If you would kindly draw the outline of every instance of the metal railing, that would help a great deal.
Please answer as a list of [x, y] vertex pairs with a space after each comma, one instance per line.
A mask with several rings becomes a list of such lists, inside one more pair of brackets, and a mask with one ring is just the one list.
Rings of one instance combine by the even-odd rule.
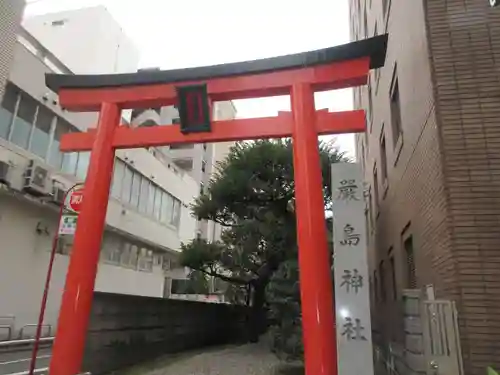
[[[24, 337], [24, 333], [25, 329], [31, 327], [36, 328], [37, 326], [37, 324], [26, 324], [20, 329], [18, 337], [19, 339], [23, 339]], [[52, 332], [52, 325], [50, 324], [42, 324], [41, 326], [42, 328], [45, 327], [47, 328], [45, 337], [50, 337]]]
[[[30, 363], [32, 350], [35, 341], [32, 337], [28, 339], [20, 339], [0, 342], [0, 374], [9, 375], [28, 375], [29, 373], [28, 367]], [[44, 364], [40, 363], [41, 366], [47, 366], [47, 361], [51, 358], [50, 349], [55, 337], [44, 337], [40, 339], [40, 346], [47, 351], [38, 356], [37, 357], [37, 361], [44, 361]], [[34, 370], [34, 374], [48, 374], [48, 367], [39, 367]]]
[[[17, 339], [19, 340], [1, 341], [0, 344], [0, 349], [21, 346], [30, 346], [34, 344], [35, 340], [36, 339]], [[40, 338], [39, 342], [43, 344], [48, 344], [53, 342], [54, 338], [55, 337], [44, 337]]]

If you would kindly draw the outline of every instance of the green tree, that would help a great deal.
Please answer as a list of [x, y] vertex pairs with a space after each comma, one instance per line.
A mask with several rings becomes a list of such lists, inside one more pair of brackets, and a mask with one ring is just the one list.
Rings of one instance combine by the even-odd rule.
[[[290, 140], [262, 140], [253, 142], [241, 142], [232, 147], [228, 157], [217, 165], [216, 173], [207, 188], [205, 193], [196, 200], [192, 208], [195, 216], [201, 219], [213, 220], [224, 227], [220, 241], [213, 243], [198, 239], [182, 246], [181, 264], [208, 275], [217, 277], [233, 285], [240, 293], [233, 293], [240, 297], [244, 293], [244, 299], [251, 309], [249, 324], [250, 341], [256, 341], [264, 326], [264, 308], [267, 304], [271, 310], [277, 306], [266, 299], [266, 289], [275, 274], [286, 261], [296, 262], [297, 256], [295, 204], [295, 190], [293, 168], [293, 148]], [[330, 163], [348, 160], [331, 143], [319, 142], [319, 147], [323, 178], [323, 190], [326, 209], [330, 204]], [[280, 314], [271, 314], [278, 319]], [[295, 320], [300, 320], [300, 313]]]

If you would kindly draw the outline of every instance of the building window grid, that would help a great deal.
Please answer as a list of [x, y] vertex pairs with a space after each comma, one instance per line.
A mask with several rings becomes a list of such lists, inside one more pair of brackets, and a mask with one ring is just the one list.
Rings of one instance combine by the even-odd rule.
[[[121, 239], [115, 242], [111, 241], [108, 233], [105, 233], [101, 253], [102, 262], [114, 265], [135, 270], [147, 272], [153, 272], [153, 266], [155, 262], [155, 256], [159, 256], [153, 250], [138, 243], [135, 243], [125, 239]], [[157, 263], [158, 266], [162, 266], [161, 262]]]
[[60, 138], [63, 134], [73, 131], [74, 127], [67, 122], [11, 83], [8, 82], [0, 108], [0, 137], [26, 150], [31, 152], [50, 165], [61, 170], [65, 173], [75, 175], [84, 181], [88, 161], [85, 156], [89, 152], [64, 154], [59, 151]]
[[[75, 152], [62, 154], [59, 150], [59, 144], [61, 136], [72, 131], [74, 127], [13, 84], [8, 82], [0, 108], [0, 137], [36, 155], [49, 164], [65, 173], [79, 177], [83, 182], [85, 178], [89, 161], [90, 152]], [[124, 193], [117, 188], [126, 186], [123, 181], [131, 169], [116, 158], [112, 189], [112, 195], [123, 199], [141, 211], [145, 211], [145, 201], [147, 201], [147, 190], [142, 188], [154, 184], [137, 172], [131, 171], [131, 179]], [[151, 271], [153, 262], [153, 251], [145, 248], [141, 248], [141, 256], [134, 256], [136, 245], [127, 245], [125, 241], [120, 247], [113, 246], [109, 252], [104, 251], [106, 262], [132, 266], [137, 263], [140, 270]], [[175, 227], [179, 227], [181, 205], [179, 200], [157, 186], [153, 186], [155, 190], [162, 192], [164, 196], [172, 197], [171, 215], [164, 216], [164, 222]], [[105, 247], [106, 242], [102, 242]]]
[[181, 202], [176, 198], [140, 173], [117, 158], [115, 163], [113, 183], [111, 188], [112, 196], [120, 201], [124, 204], [135, 209], [139, 212], [151, 217], [160, 222], [178, 228], [180, 221]]

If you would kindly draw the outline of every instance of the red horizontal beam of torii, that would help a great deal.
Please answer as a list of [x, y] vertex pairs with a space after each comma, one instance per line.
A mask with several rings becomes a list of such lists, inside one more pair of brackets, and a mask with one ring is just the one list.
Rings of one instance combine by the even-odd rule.
[[[354, 60], [337, 62], [333, 64], [284, 71], [234, 77], [223, 77], [211, 79], [207, 81], [192, 81], [182, 82], [182, 85], [193, 85], [206, 82], [209, 97], [214, 102], [232, 100], [286, 95], [290, 95], [290, 87], [294, 84], [308, 83], [315, 92], [358, 86], [366, 84], [370, 61], [369, 56]], [[132, 90], [128, 87], [78, 88], [65, 88], [59, 92], [59, 99], [61, 107], [74, 111], [99, 111], [102, 103], [117, 103], [122, 109], [131, 108], [152, 108], [177, 104], [176, 83], [162, 83], [158, 84], [137, 86]]]
[[[120, 149], [161, 146], [168, 144], [233, 141], [243, 139], [249, 140], [255, 139], [288, 137], [292, 135], [293, 127], [293, 118], [291, 112], [280, 112], [278, 116], [261, 118], [218, 121], [212, 123], [212, 133], [202, 133], [182, 134], [178, 125], [168, 125], [132, 128], [125, 125], [115, 128], [113, 143], [114, 148]], [[318, 135], [365, 132], [365, 120], [364, 111], [360, 110], [341, 112], [328, 112], [324, 110], [316, 111], [316, 119], [315, 124]], [[64, 135], [61, 140], [60, 150], [64, 152], [75, 151], [86, 151], [91, 150], [95, 139], [96, 129], [91, 129], [84, 133], [75, 133]]]

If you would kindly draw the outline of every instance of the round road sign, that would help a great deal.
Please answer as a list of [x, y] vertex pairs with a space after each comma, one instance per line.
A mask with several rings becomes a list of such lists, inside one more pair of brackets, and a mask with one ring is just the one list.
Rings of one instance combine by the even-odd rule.
[[81, 206], [83, 201], [83, 188], [79, 188], [72, 191], [69, 196], [68, 208], [77, 213], [81, 210]]

